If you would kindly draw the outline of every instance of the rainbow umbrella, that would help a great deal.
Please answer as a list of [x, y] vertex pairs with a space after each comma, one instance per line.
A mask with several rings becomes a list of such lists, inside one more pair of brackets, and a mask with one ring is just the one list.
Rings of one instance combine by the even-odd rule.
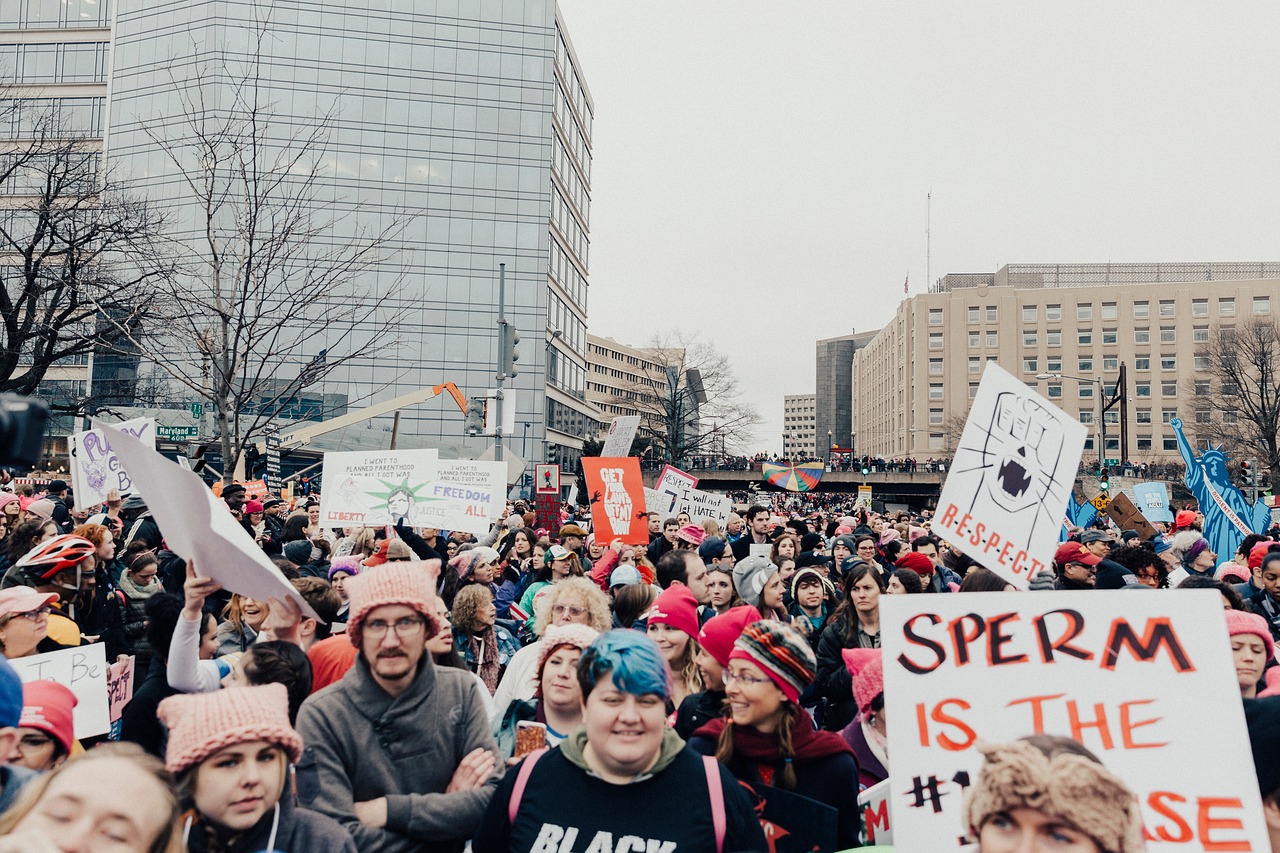
[[798, 465], [780, 465], [769, 463], [762, 463], [763, 480], [782, 489], [795, 492], [806, 492], [816, 487], [822, 478], [824, 467], [822, 463], [809, 463]]

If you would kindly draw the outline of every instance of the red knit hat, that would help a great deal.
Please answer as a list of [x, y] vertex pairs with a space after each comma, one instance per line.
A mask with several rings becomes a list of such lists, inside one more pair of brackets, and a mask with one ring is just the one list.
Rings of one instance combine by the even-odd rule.
[[697, 610], [697, 601], [688, 587], [682, 584], [673, 584], [656, 598], [648, 615], [648, 624], [668, 624], [687, 634], [690, 638], [697, 640], [699, 633], [699, 622]]
[[875, 698], [884, 693], [884, 686], [882, 653], [880, 649], [871, 649], [856, 648], [841, 650], [845, 664], [853, 679], [853, 689], [854, 697], [860, 713], [864, 719], [871, 713], [871, 705]]
[[908, 551], [900, 556], [896, 562], [894, 567], [910, 570], [923, 577], [935, 573], [935, 567], [931, 558], [924, 554], [916, 551]]
[[358, 649], [362, 646], [363, 623], [369, 612], [378, 607], [394, 604], [407, 606], [418, 612], [426, 621], [426, 637], [434, 636], [440, 629], [439, 618], [437, 614], [435, 588], [441, 565], [439, 560], [387, 563], [348, 579], [344, 584], [349, 600], [349, 611], [347, 633], [351, 643]]
[[740, 605], [712, 618], [702, 626], [697, 638], [701, 646], [722, 666], [727, 666], [734, 644], [747, 626], [761, 617], [757, 609], [748, 605]]
[[59, 742], [68, 756], [71, 752], [74, 740], [73, 709], [78, 702], [77, 697], [68, 687], [56, 682], [45, 680], [36, 680], [23, 684], [23, 706], [19, 727], [36, 729], [45, 732]]
[[291, 762], [296, 762], [302, 753], [302, 739], [289, 723], [288, 690], [283, 684], [272, 683], [264, 685], [227, 689], [204, 693], [178, 694], [161, 701], [157, 715], [169, 730], [165, 766], [174, 774], [181, 773], [222, 749], [244, 742], [260, 740], [276, 744], [288, 752]]
[[1188, 527], [1196, 521], [1197, 513], [1190, 510], [1181, 510], [1175, 516], [1175, 520], [1171, 532], [1175, 532]]
[[1248, 556], [1248, 566], [1251, 571], [1259, 569], [1266, 554], [1271, 550], [1273, 546], [1280, 550], [1280, 543], [1270, 540], [1266, 540], [1256, 543], [1251, 549]]
[[704, 540], [706, 534], [704, 529], [700, 525], [690, 524], [681, 528], [677, 534], [677, 538], [696, 546], [700, 545]]

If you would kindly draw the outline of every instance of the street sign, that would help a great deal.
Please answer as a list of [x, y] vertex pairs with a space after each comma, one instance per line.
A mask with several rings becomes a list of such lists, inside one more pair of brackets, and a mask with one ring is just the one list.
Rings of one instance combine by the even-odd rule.
[[277, 482], [281, 474], [281, 462], [280, 451], [281, 441], [278, 431], [273, 428], [266, 433], [265, 440], [267, 452], [266, 457], [266, 469], [269, 480], [273, 484]]
[[1100, 493], [1092, 499], [1091, 504], [1100, 512], [1105, 512], [1109, 503], [1109, 498], [1104, 494]]
[[199, 429], [195, 426], [170, 426], [157, 424], [155, 430], [157, 439], [165, 441], [178, 442], [195, 440], [198, 436]]
[[1119, 466], [1121, 461], [1117, 458], [1113, 459], [1105, 459], [1104, 464], [1108, 466]]
[[196, 402], [190, 403], [190, 410], [192, 417], [197, 418], [202, 417], [204, 408], [202, 403]]

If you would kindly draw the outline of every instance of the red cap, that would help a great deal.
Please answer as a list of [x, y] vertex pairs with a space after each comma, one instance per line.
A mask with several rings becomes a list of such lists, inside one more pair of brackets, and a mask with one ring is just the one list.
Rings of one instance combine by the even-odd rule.
[[910, 551], [901, 555], [895, 564], [896, 568], [908, 569], [923, 577], [933, 574], [935, 570], [935, 566], [931, 558], [924, 554], [916, 551]]
[[1068, 541], [1059, 546], [1054, 557], [1054, 563], [1059, 566], [1064, 566], [1070, 563], [1081, 563], [1087, 566], [1096, 566], [1102, 558], [1090, 552], [1080, 543]]
[[1248, 566], [1250, 570], [1254, 570], [1259, 569], [1266, 554], [1275, 546], [1280, 550], [1280, 543], [1270, 540], [1265, 540], [1255, 544], [1250, 551], [1248, 557]]
[[383, 539], [379, 543], [373, 553], [368, 557], [363, 560], [361, 565], [365, 567], [373, 567], [385, 564], [388, 560], [388, 550], [392, 539]]
[[259, 513], [264, 512], [264, 508], [263, 503], [257, 500], [247, 500], [243, 506], [242, 509], [245, 514]]
[[748, 605], [740, 605], [708, 620], [702, 627], [697, 638], [701, 646], [722, 666], [728, 666], [729, 657], [735, 643], [747, 625], [760, 619], [760, 614], [757, 609]]
[[62, 745], [67, 755], [71, 753], [74, 739], [73, 710], [78, 700], [72, 691], [60, 683], [44, 680], [37, 680], [23, 684], [23, 707], [19, 727], [36, 729], [46, 733]]
[[697, 601], [688, 587], [682, 584], [674, 584], [656, 598], [648, 615], [648, 624], [668, 624], [684, 632], [691, 638], [697, 640], [699, 633], [699, 623], [697, 609]]

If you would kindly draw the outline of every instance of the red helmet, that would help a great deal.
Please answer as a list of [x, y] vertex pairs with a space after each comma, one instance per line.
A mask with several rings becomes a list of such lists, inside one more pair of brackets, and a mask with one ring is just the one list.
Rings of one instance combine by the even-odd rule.
[[95, 553], [96, 548], [93, 543], [83, 538], [69, 534], [61, 534], [38, 544], [17, 561], [16, 567], [24, 568], [28, 576], [44, 580], [50, 578], [59, 572], [74, 567]]

